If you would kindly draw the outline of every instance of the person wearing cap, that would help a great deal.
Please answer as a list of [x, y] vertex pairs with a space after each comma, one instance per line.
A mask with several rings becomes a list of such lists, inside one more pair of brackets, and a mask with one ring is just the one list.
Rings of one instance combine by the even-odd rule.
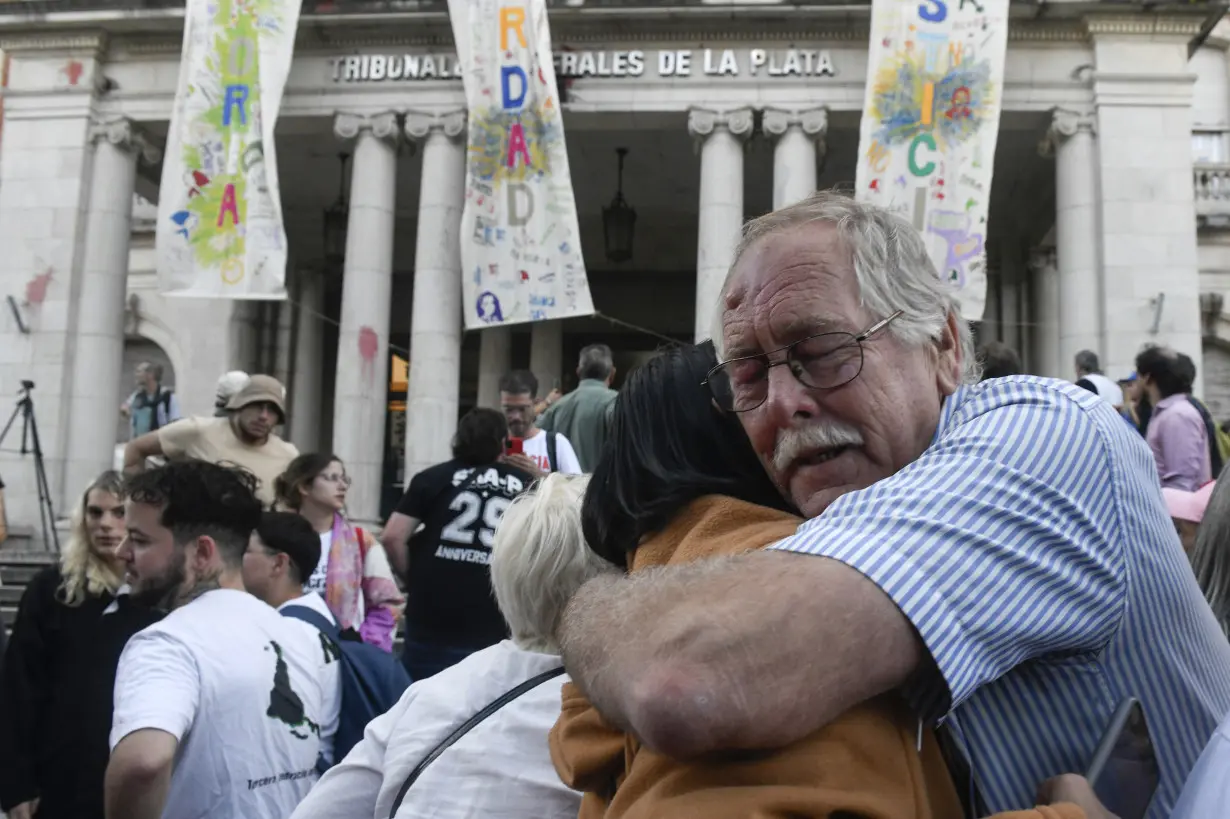
[[1190, 554], [1196, 542], [1198, 531], [1216, 484], [1215, 480], [1211, 481], [1194, 492], [1168, 487], [1162, 488], [1162, 494], [1185, 551]]
[[[311, 609], [336, 626], [338, 622], [319, 593], [304, 592], [304, 586], [319, 560], [321, 549], [320, 539], [308, 521], [295, 513], [265, 511], [243, 557], [242, 576], [245, 590], [282, 613], [288, 606], [301, 606]], [[334, 740], [339, 724], [341, 703], [340, 658], [329, 651], [322, 651], [321, 682], [323, 697], [322, 723], [320, 727], [321, 755], [327, 765], [334, 763]], [[312, 642], [324, 645], [315, 626], [303, 620], [293, 620]]]
[[293, 445], [274, 434], [274, 427], [285, 422], [284, 388], [280, 382], [268, 375], [253, 375], [245, 385], [228, 400], [226, 417], [189, 417], [133, 440], [125, 447], [124, 470], [129, 474], [143, 471], [147, 457], [162, 456], [170, 460], [193, 459], [237, 465], [253, 473], [259, 482], [257, 495], [263, 504], [271, 505], [275, 499], [274, 481], [299, 453]]

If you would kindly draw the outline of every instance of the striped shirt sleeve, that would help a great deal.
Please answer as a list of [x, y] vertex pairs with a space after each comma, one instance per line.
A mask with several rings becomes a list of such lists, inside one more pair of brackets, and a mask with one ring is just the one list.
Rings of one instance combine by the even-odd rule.
[[1113, 491], [1112, 444], [1103, 427], [1114, 420], [1108, 405], [1084, 404], [1056, 387], [1004, 379], [964, 390], [947, 401], [936, 438], [920, 458], [891, 477], [842, 498], [775, 548], [831, 558], [845, 563], [876, 583], [912, 622], [930, 652], [939, 675], [921, 673], [907, 687], [907, 694], [922, 715], [938, 719], [975, 691], [1026, 660], [1051, 654], [1094, 652], [1104, 646], [1113, 634], [1126, 601], [1125, 570]]

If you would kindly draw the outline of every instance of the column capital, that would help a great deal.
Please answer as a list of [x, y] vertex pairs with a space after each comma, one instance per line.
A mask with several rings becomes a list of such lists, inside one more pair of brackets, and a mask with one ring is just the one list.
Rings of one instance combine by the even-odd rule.
[[1096, 119], [1092, 112], [1057, 108], [1052, 109], [1052, 123], [1039, 145], [1039, 153], [1043, 156], [1052, 156], [1059, 145], [1079, 132], [1085, 132], [1092, 135], [1096, 132]]
[[749, 107], [724, 111], [701, 108], [690, 108], [688, 112], [688, 133], [699, 140], [707, 137], [722, 127], [740, 139], [745, 139], [751, 134], [754, 119], [753, 110]]
[[94, 145], [103, 140], [122, 149], [136, 154], [139, 160], [149, 164], [156, 164], [161, 157], [161, 150], [143, 130], [126, 116], [112, 119], [91, 121], [88, 132], [89, 141]]
[[334, 125], [334, 133], [336, 137], [346, 140], [357, 138], [360, 133], [366, 130], [379, 139], [394, 142], [398, 140], [399, 132], [398, 113], [391, 111], [366, 115], [339, 111], [335, 116]]
[[826, 134], [828, 125], [828, 109], [823, 107], [799, 111], [795, 111], [773, 108], [764, 109], [762, 122], [764, 131], [771, 136], [780, 137], [792, 126], [799, 126], [804, 134], [813, 137], [822, 137]]
[[404, 126], [405, 135], [412, 140], [421, 140], [426, 138], [432, 130], [438, 130], [451, 139], [459, 137], [465, 130], [467, 118], [467, 113], [464, 109], [445, 112], [413, 111], [407, 111], [405, 115]]
[[1030, 270], [1036, 274], [1048, 269], [1055, 269], [1057, 266], [1057, 253], [1054, 247], [1036, 248], [1031, 250], [1028, 263]]

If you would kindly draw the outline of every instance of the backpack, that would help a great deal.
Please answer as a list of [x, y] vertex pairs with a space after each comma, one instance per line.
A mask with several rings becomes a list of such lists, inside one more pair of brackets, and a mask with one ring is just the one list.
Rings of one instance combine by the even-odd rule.
[[400, 698], [411, 682], [405, 668], [397, 658], [370, 644], [341, 638], [339, 627], [319, 612], [302, 605], [292, 605], [282, 609], [282, 615], [306, 622], [318, 629], [329, 644], [329, 650], [334, 658], [340, 661], [341, 706], [338, 729], [334, 739], [334, 763], [340, 761], [362, 738], [368, 722], [389, 710]]

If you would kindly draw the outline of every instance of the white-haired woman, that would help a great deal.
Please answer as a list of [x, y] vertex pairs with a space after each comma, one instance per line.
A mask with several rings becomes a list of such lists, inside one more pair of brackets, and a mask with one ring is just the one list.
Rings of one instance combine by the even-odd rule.
[[130, 636], [159, 619], [157, 614], [115, 597], [121, 585], [120, 567], [113, 553], [125, 535], [123, 480], [117, 472], [107, 472], [98, 477], [82, 495], [59, 565], [39, 571], [24, 591], [6, 655], [0, 686], [0, 806], [11, 819], [101, 819], [103, 815], [103, 778], [108, 758], [114, 681], [119, 656]]
[[554, 626], [571, 596], [585, 581], [614, 568], [587, 548], [581, 531], [580, 508], [588, 477], [551, 474], [532, 491], [516, 499], [506, 511], [494, 539], [489, 569], [496, 600], [510, 627], [512, 638], [480, 651], [436, 675], [411, 686], [392, 710], [368, 724], [364, 740], [322, 778], [291, 819], [332, 819], [337, 816], [408, 819], [486, 816], [576, 819], [581, 796], [562, 785], [550, 759], [546, 737], [560, 712], [560, 688], [566, 680], [553, 634]]

